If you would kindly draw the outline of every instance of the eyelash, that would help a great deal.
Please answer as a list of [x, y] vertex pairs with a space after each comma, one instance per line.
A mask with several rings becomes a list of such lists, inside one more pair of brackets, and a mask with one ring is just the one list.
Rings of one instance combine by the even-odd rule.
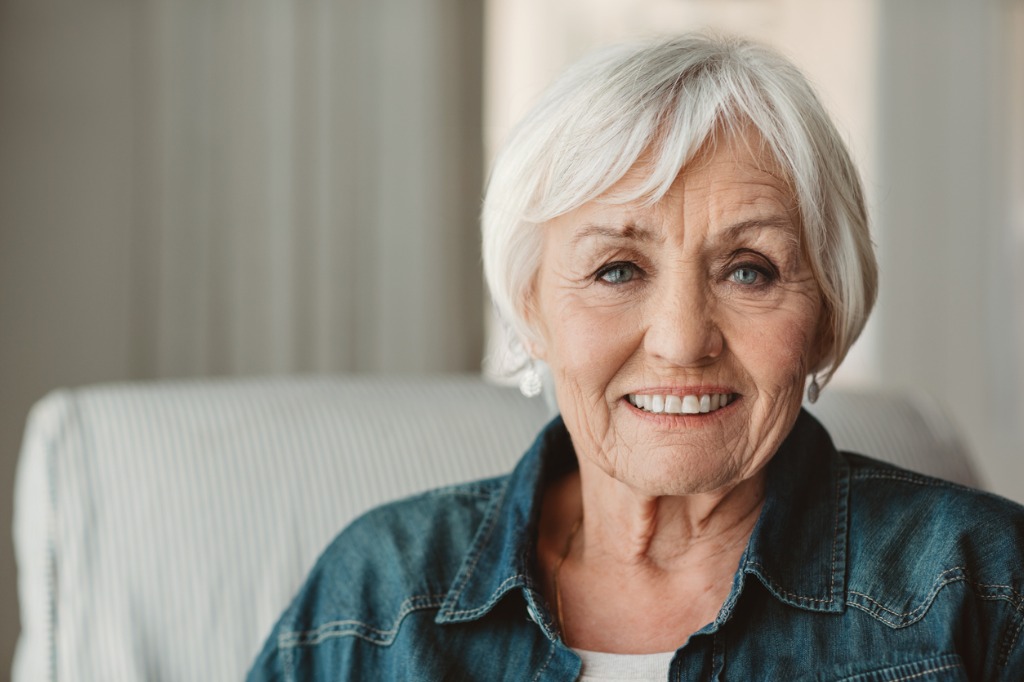
[[[753, 289], [763, 289], [773, 284], [778, 278], [778, 273], [776, 269], [770, 265], [754, 262], [744, 262], [729, 267], [727, 272], [726, 279], [731, 283], [743, 287]], [[735, 281], [733, 278], [737, 272], [743, 270], [748, 270], [756, 273], [759, 277], [758, 281], [747, 284]]]
[[[767, 288], [777, 281], [779, 277], [778, 270], [770, 263], [751, 261], [747, 261], [727, 266], [725, 278], [729, 283], [748, 289], [759, 290]], [[637, 277], [646, 274], [636, 263], [628, 261], [615, 261], [600, 268], [593, 276], [595, 281], [610, 286], [617, 287], [633, 283]], [[733, 276], [740, 270], [749, 270], [754, 272], [760, 277], [757, 282], [746, 284], [732, 280]], [[624, 281], [610, 281], [606, 278], [611, 272], [628, 268], [631, 272], [630, 278]]]
[[[608, 264], [599, 269], [594, 276], [595, 280], [601, 283], [611, 286], [623, 286], [621, 285], [632, 283], [637, 276], [644, 274], [642, 269], [635, 263], [627, 261], [617, 261]], [[628, 269], [632, 271], [630, 279], [623, 282], [613, 282], [605, 279], [606, 275], [618, 269]]]

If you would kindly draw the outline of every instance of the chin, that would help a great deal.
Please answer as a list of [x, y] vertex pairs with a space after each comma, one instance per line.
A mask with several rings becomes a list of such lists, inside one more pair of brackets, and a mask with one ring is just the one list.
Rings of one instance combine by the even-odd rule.
[[741, 473], [734, 466], [724, 466], [726, 462], [696, 461], [681, 462], [679, 451], [664, 456], [671, 461], [659, 462], [656, 454], [648, 465], [623, 477], [614, 476], [640, 494], [656, 497], [707, 494], [731, 488], [743, 480]]

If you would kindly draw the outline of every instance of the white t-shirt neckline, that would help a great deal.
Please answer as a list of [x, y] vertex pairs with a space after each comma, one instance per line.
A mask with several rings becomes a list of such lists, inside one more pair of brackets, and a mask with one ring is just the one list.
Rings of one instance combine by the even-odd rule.
[[663, 681], [667, 679], [672, 659], [676, 651], [651, 654], [618, 654], [572, 649], [581, 659], [583, 663], [579, 682], [646, 682]]

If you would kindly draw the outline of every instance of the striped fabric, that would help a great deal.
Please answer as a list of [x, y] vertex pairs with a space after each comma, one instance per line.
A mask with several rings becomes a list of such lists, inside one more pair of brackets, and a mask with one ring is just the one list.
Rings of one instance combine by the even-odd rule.
[[[401, 378], [353, 376], [197, 381], [105, 386], [53, 393], [37, 405], [30, 418], [16, 484], [15, 536], [23, 629], [15, 659], [14, 680], [239, 680], [271, 627], [326, 543], [356, 515], [375, 504], [423, 489], [508, 471], [549, 415], [542, 400], [528, 401], [512, 389], [491, 387], [475, 376]], [[934, 408], [898, 396], [846, 395], [830, 389], [816, 408], [841, 446], [907, 463], [913, 468], [972, 483], [971, 471], [948, 425]]]
[[838, 449], [856, 452], [893, 463], [911, 470], [978, 488], [979, 480], [964, 446], [953, 425], [935, 402], [926, 395], [910, 395], [892, 392], [839, 390], [830, 387], [822, 393], [818, 402], [812, 406], [806, 406], [828, 429]]

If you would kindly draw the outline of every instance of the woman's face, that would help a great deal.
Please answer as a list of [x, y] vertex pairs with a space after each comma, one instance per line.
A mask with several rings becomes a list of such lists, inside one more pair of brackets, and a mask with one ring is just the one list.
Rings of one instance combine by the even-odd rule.
[[[552, 368], [558, 403], [583, 465], [594, 466], [645, 495], [675, 495], [717, 491], [751, 477], [769, 460], [792, 427], [800, 408], [805, 377], [815, 362], [822, 306], [819, 291], [801, 247], [796, 201], [771, 155], [760, 154], [761, 139], [754, 134], [724, 143], [682, 172], [666, 195], [654, 205], [612, 203], [598, 199], [545, 224], [541, 263], [529, 305], [529, 318], [540, 339], [531, 350]], [[612, 195], [642, 178], [633, 171], [611, 190]]]

